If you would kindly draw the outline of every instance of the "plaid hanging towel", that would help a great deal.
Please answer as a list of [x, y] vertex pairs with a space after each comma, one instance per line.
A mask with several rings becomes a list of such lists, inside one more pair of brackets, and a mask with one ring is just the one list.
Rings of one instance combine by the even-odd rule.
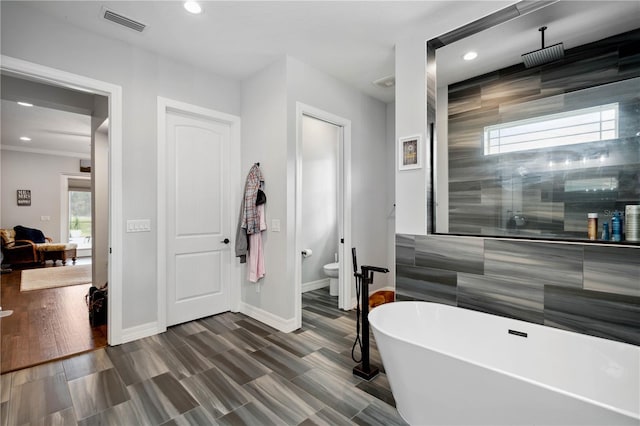
[[257, 194], [264, 180], [260, 169], [258, 165], [253, 165], [249, 172], [246, 182], [244, 198], [244, 214], [243, 214], [241, 227], [246, 229], [246, 234], [250, 235], [254, 233], [260, 232], [260, 223], [256, 204]]

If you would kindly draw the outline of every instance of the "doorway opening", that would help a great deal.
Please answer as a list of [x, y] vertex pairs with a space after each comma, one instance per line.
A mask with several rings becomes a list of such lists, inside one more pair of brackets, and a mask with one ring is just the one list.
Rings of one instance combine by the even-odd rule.
[[[77, 227], [90, 226], [91, 253], [86, 259], [78, 259], [75, 265], [47, 260], [58, 256], [44, 256], [47, 271], [68, 271], [76, 267], [85, 271], [81, 279], [93, 283], [109, 282], [108, 324], [102, 325], [101, 336], [97, 337], [89, 322], [85, 296], [91, 284], [77, 284], [21, 292], [22, 271], [41, 271], [42, 256], [25, 270], [22, 266], [3, 268], [2, 281], [3, 308], [8, 309], [7, 304], [13, 296], [17, 307], [11, 316], [2, 322], [2, 335], [7, 338], [8, 321], [13, 317], [23, 325], [28, 323], [29, 315], [43, 319], [40, 329], [46, 332], [37, 344], [50, 343], [43, 358], [31, 357], [36, 351], [27, 346], [5, 348], [3, 338], [2, 355], [2, 372], [9, 371], [95, 349], [95, 347], [121, 343], [122, 326], [121, 305], [121, 189], [121, 87], [3, 55], [1, 63], [3, 110], [3, 138], [2, 161], [3, 182], [11, 157], [39, 156], [41, 167], [34, 168], [31, 162], [26, 169], [29, 173], [15, 174], [23, 180], [25, 176], [34, 177], [45, 169], [53, 170], [54, 176], [48, 183], [41, 177], [26, 184], [39, 189], [32, 192], [31, 217], [24, 208], [19, 218], [8, 213], [4, 207], [0, 218], [3, 228], [11, 228], [16, 221], [27, 221], [35, 228], [45, 228], [55, 244], [69, 244], [69, 229], [75, 223], [62, 213], [69, 210], [68, 192], [58, 183], [62, 174], [79, 175], [89, 182], [91, 218], [85, 225], [79, 217]], [[4, 133], [8, 123], [24, 124], [24, 120], [5, 118], [5, 102], [12, 105], [19, 101], [18, 97], [26, 96], [30, 110], [60, 110], [68, 114], [69, 122], [73, 123], [80, 117], [88, 116], [88, 126], [81, 132], [58, 129], [47, 133], [38, 126], [43, 133], [31, 140], [31, 146], [6, 147]], [[61, 317], [70, 326], [61, 332], [64, 345], [59, 344], [52, 332], [52, 324], [58, 324]], [[81, 173], [81, 159], [85, 162], [91, 157], [92, 174]], [[89, 335], [79, 338], [73, 326], [89, 327]], [[10, 78], [18, 81], [17, 86], [8, 91], [5, 83]], [[90, 140], [86, 148], [76, 149], [70, 144]], [[96, 233], [101, 235], [99, 254], [96, 258]], [[19, 360], [23, 365], [7, 366], [4, 360]], [[46, 311], [30, 312], [32, 306], [47, 306]], [[14, 326], [15, 331], [25, 336], [30, 332]], [[59, 160], [67, 165], [60, 168], [52, 167]], [[35, 207], [45, 207], [46, 213], [37, 212]], [[11, 192], [3, 184], [2, 193]], [[38, 297], [47, 303], [33, 302]], [[43, 142], [43, 146], [36, 147], [34, 142]], [[43, 184], [49, 184], [50, 188], [40, 189]], [[63, 352], [50, 351], [54, 346]], [[96, 273], [96, 265], [100, 265], [100, 270]], [[102, 212], [97, 218], [96, 211]], [[56, 280], [59, 285], [64, 280]], [[47, 314], [57, 315], [51, 318]]]
[[92, 248], [93, 244], [92, 233], [93, 226], [92, 217], [92, 198], [91, 181], [89, 177], [67, 176], [63, 176], [63, 181], [66, 182], [66, 191], [62, 192], [64, 200], [61, 200], [61, 205], [65, 206], [61, 222], [63, 229], [61, 235], [68, 235], [67, 241], [77, 245], [77, 258], [90, 258], [92, 255]]
[[325, 286], [329, 302], [334, 303], [333, 297], [337, 296], [337, 307], [342, 310], [351, 310], [355, 304], [355, 294], [352, 283], [351, 239], [351, 172], [350, 168], [351, 122], [344, 118], [302, 103], [297, 103], [296, 179], [295, 232], [296, 260], [295, 264], [296, 300], [296, 327], [302, 326], [302, 297], [304, 291], [314, 291]]
[[304, 114], [302, 128], [302, 228], [302, 293], [329, 286], [329, 295], [333, 299], [334, 307], [338, 307], [339, 281], [339, 242], [342, 219], [338, 211], [338, 162], [339, 158], [338, 153], [340, 139], [341, 127]]

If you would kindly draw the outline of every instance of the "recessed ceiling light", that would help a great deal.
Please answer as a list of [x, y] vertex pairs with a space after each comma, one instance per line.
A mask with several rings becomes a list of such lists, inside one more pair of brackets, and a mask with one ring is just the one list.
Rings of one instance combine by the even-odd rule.
[[202, 11], [202, 9], [198, 2], [191, 0], [189, 0], [184, 2], [184, 8], [189, 12], [193, 14], [200, 14]]
[[25, 136], [21, 136], [19, 139], [24, 142], [30, 142], [32, 139], [29, 137]]
[[469, 61], [474, 59], [478, 56], [477, 52], [473, 51], [468, 51], [470, 52], [465, 53], [463, 57], [464, 60]]
[[33, 104], [26, 102], [22, 101], [18, 101], [17, 103], [22, 106], [29, 107], [33, 107]]

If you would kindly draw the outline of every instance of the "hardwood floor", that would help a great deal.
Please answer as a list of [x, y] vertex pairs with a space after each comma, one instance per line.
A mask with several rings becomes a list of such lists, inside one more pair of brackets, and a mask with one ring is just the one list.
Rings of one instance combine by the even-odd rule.
[[[355, 313], [338, 311], [337, 298], [329, 296], [327, 288], [303, 294], [303, 328], [293, 333], [282, 333], [241, 314], [226, 313], [172, 327], [165, 333], [114, 347], [109, 347], [63, 360], [3, 375], [1, 386], [0, 426], [23, 424], [102, 425], [341, 425], [405, 425], [398, 413], [384, 372], [368, 383], [352, 374], [351, 346], [355, 337]], [[372, 362], [382, 367], [374, 342], [372, 349]]]
[[[89, 351], [106, 346], [107, 342], [106, 326], [92, 328], [89, 323], [85, 297], [91, 284], [22, 292], [20, 290], [20, 282], [21, 270], [14, 270], [10, 273], [1, 275], [1, 285], [0, 300], [3, 311], [13, 310], [13, 314], [0, 319], [1, 350], [0, 371], [4, 373]], [[57, 268], [63, 267], [58, 264]]]

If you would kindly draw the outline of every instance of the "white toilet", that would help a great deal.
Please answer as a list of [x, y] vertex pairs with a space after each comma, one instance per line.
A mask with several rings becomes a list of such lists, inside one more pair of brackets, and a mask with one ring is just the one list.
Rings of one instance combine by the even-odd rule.
[[339, 284], [338, 280], [339, 274], [339, 263], [330, 263], [323, 266], [324, 273], [330, 278], [330, 296], [338, 296], [339, 288]]

